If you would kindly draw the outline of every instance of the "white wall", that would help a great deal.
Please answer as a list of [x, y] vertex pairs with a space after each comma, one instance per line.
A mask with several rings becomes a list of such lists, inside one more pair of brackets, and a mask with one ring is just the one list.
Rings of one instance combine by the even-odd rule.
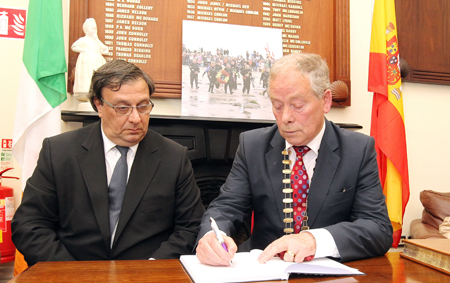
[[[420, 218], [422, 209], [419, 199], [420, 190], [428, 189], [442, 191], [449, 191], [450, 176], [447, 172], [450, 168], [450, 147], [446, 146], [450, 138], [450, 124], [446, 121], [448, 105], [450, 104], [450, 86], [445, 86], [426, 84], [403, 83], [403, 88], [405, 117], [409, 166], [411, 197], [405, 214], [403, 234], [409, 236], [409, 224], [413, 219]], [[326, 117], [334, 122], [351, 123], [356, 123], [363, 126], [362, 132], [369, 135], [372, 100], [372, 93], [367, 92], [368, 64], [372, 13], [373, 1], [350, 0], [350, 18], [352, 106], [345, 108], [333, 108]], [[23, 45], [23, 41], [19, 41], [0, 39], [0, 101], [1, 109], [0, 138], [12, 138], [13, 124], [16, 106], [16, 97]], [[163, 115], [181, 115], [181, 105], [180, 100], [158, 99], [154, 114]], [[0, 0], [0, 7], [27, 7], [28, 0]], [[68, 101], [63, 104], [63, 109], [77, 109], [78, 102], [69, 95]], [[4, 185], [14, 187], [20, 193], [20, 185], [18, 181], [4, 180]], [[81, 123], [63, 123], [63, 131], [79, 127]], [[67, 24], [68, 6], [69, 0], [64, 0], [66, 18], [65, 25]], [[20, 168], [15, 168], [14, 176], [20, 176]], [[66, 27], [66, 38], [68, 32]]]
[[[23, 48], [23, 40], [8, 39], [0, 38], [0, 139], [12, 139], [15, 114], [17, 99], [17, 95], [19, 83], [19, 78], [21, 67]], [[3, 178], [1, 185], [14, 188], [15, 194], [16, 208], [18, 204], [21, 196], [21, 182], [16, 180]], [[0, 0], [0, 7], [22, 9], [26, 9], [28, 4], [28, 0]], [[14, 169], [5, 173], [5, 176], [10, 176], [21, 177], [21, 169], [14, 159]]]

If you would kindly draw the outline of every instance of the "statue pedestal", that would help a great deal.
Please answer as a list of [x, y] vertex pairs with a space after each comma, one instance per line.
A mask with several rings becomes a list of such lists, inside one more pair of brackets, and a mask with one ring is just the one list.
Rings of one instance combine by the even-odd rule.
[[81, 102], [89, 102], [88, 95], [90, 93], [86, 92], [74, 92], [73, 94], [76, 99]]
[[94, 111], [94, 109], [92, 107], [88, 98], [88, 92], [76, 92], [73, 94], [75, 99], [79, 102], [78, 105], [77, 110], [80, 111]]
[[78, 105], [78, 111], [87, 111], [91, 112], [95, 110], [93, 109], [91, 104], [89, 103], [91, 102], [80, 102]]

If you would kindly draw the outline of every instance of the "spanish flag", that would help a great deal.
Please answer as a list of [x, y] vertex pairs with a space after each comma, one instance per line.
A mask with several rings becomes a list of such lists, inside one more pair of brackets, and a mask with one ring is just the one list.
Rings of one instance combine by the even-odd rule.
[[409, 184], [407, 154], [403, 107], [403, 99], [401, 89], [400, 63], [394, 0], [375, 0], [373, 16], [370, 50], [368, 87], [369, 92], [374, 92], [372, 109], [371, 134], [375, 139], [375, 145], [377, 152], [377, 156], [380, 178], [386, 200], [389, 216], [394, 229], [393, 242], [393, 247], [397, 247], [400, 241], [405, 208], [409, 199]]

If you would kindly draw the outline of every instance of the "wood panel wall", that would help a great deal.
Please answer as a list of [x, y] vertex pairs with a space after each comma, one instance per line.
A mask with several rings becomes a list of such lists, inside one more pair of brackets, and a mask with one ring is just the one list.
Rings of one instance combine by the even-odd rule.
[[[156, 97], [181, 99], [182, 36], [182, 21], [187, 19], [187, 0], [140, 0], [141, 5], [153, 5], [152, 16], [158, 18], [158, 22], [151, 22], [151, 28], [146, 29], [150, 42], [154, 44], [151, 53], [151, 57], [145, 65], [136, 64], [145, 70], [154, 80], [156, 84]], [[305, 45], [303, 52], [310, 52], [320, 54], [329, 64], [331, 81], [340, 80], [346, 83], [350, 91], [350, 61], [349, 38], [349, 0], [325, 0], [315, 1], [307, 0], [301, 2], [304, 12], [293, 24], [302, 26], [296, 34], [301, 34], [302, 39], [311, 41], [311, 45]], [[70, 6], [69, 59], [69, 76], [71, 76], [75, 66], [78, 53], [71, 51], [70, 47], [74, 41], [83, 36], [82, 23], [88, 18], [96, 19], [99, 37], [104, 43], [105, 35], [105, 16], [106, 0], [100, 0], [91, 1], [85, 0], [71, 0]], [[231, 3], [247, 4], [254, 10], [260, 11], [258, 15], [248, 15], [228, 13], [227, 24], [235, 24], [262, 27], [263, 17], [263, 2], [277, 3], [269, 0], [228, 0], [222, 2]], [[349, 92], [348, 99], [334, 104], [334, 106], [350, 106], [350, 94]], [[72, 91], [73, 76], [69, 77], [68, 90]]]
[[407, 62], [408, 73], [404, 78], [402, 69], [402, 80], [404, 81], [450, 85], [450, 1], [446, 0], [396, 0], [396, 11], [398, 31], [398, 40], [400, 51], [400, 58]]

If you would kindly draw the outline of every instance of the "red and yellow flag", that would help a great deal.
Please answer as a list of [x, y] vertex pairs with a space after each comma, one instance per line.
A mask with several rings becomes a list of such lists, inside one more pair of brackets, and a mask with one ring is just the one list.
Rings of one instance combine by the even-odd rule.
[[401, 236], [405, 208], [409, 198], [409, 184], [407, 154], [402, 94], [401, 89], [401, 81], [399, 64], [400, 60], [397, 36], [397, 30], [394, 0], [375, 0], [373, 16], [370, 50], [369, 70], [368, 91], [374, 92], [373, 101], [371, 127], [371, 135], [375, 140], [380, 178], [386, 200], [389, 216], [394, 229], [393, 248], [398, 246]]

